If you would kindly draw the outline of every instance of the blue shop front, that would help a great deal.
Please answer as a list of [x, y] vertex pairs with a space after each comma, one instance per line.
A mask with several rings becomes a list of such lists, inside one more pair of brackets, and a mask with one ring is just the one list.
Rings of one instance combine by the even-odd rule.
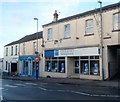
[[37, 55], [32, 55], [34, 56], [19, 56], [19, 59], [21, 63], [21, 74], [24, 75], [32, 76], [36, 76], [36, 69], [37, 67], [36, 66], [38, 65], [38, 76], [40, 76], [40, 62], [35, 62], [34, 59], [35, 61], [35, 57], [41, 57]]

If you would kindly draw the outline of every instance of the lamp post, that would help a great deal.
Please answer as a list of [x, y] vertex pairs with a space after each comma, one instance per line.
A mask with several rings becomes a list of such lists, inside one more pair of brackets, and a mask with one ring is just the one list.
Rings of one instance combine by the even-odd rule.
[[[37, 21], [37, 34], [36, 32], [37, 38], [37, 44], [36, 51], [37, 49], [36, 53], [35, 51], [36, 55], [39, 55], [38, 50], [38, 18], [35, 18], [33, 19]], [[38, 74], [39, 62], [36, 62], [36, 79], [38, 79]]]
[[100, 50], [101, 60], [102, 74], [102, 80], [104, 80], [104, 71], [103, 66], [104, 68], [103, 63], [103, 29], [102, 16], [102, 1], [98, 1], [98, 2], [100, 5]]

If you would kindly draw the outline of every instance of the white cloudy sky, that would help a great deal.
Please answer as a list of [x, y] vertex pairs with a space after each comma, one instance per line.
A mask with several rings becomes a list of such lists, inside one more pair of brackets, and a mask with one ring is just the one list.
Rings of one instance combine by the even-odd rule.
[[[0, 3], [0, 29], [0, 58], [4, 56], [3, 55], [4, 45], [5, 45], [13, 41], [17, 40], [26, 35], [31, 34], [36, 32], [36, 21], [33, 20], [34, 17], [37, 17], [39, 20], [39, 31], [43, 30], [42, 29], [42, 25], [51, 22], [53, 19], [53, 14], [55, 10], [58, 10], [60, 12], [59, 15], [59, 19], [62, 18], [87, 11], [93, 9], [94, 9], [99, 7], [98, 0], [1, 0]], [[119, 0], [102, 0], [104, 6], [115, 3], [119, 2]]]

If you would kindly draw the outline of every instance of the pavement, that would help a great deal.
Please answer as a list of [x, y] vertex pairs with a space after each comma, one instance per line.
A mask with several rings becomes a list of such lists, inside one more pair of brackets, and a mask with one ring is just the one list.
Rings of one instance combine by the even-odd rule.
[[2, 79], [18, 80], [25, 81], [33, 81], [44, 82], [51, 83], [66, 84], [75, 85], [88, 86], [103, 87], [108, 87], [118, 89], [120, 90], [120, 79], [110, 80], [103, 81], [101, 80], [92, 80], [84, 79], [70, 78], [47, 78], [39, 77], [37, 80], [36, 77], [28, 76], [2, 76]]

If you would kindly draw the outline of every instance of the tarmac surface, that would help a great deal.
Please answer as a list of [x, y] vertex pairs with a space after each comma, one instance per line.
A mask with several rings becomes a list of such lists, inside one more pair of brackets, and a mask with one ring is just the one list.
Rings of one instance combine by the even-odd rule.
[[37, 80], [36, 77], [28, 76], [2, 76], [2, 79], [18, 80], [27, 81], [35, 81], [44, 82], [53, 83], [66, 84], [79, 85], [84, 86], [88, 86], [103, 87], [114, 88], [120, 90], [120, 79], [110, 80], [103, 81], [101, 80], [93, 80], [83, 79], [69, 78], [47, 78], [39, 77]]

